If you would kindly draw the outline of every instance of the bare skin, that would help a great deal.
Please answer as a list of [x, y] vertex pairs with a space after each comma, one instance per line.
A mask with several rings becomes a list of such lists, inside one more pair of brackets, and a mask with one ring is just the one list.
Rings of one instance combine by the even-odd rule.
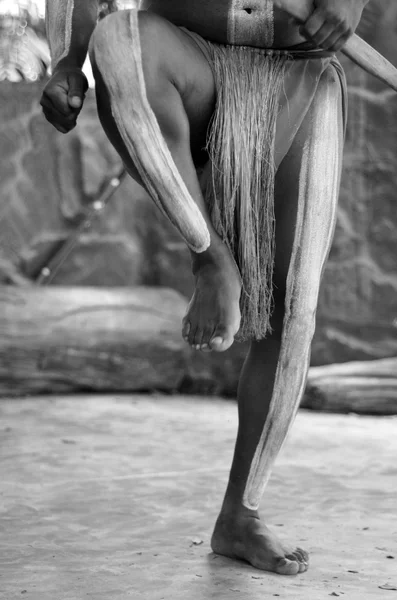
[[[282, 297], [279, 297], [272, 319], [273, 334], [265, 340], [252, 343], [241, 376], [238, 393], [239, 429], [228, 485], [222, 507], [215, 525], [211, 541], [212, 550], [218, 554], [246, 561], [258, 569], [275, 572], [282, 575], [294, 575], [307, 571], [309, 564], [309, 556], [305, 549], [282, 542], [260, 519], [259, 512], [243, 507], [242, 498], [253, 455], [268, 414], [281, 343], [281, 332], [283, 312]], [[288, 252], [283, 255], [279, 252], [278, 261], [279, 269], [288, 257]], [[258, 395], [258, 384], [262, 384], [261, 394]], [[282, 233], [279, 228], [280, 238]]]
[[[240, 322], [239, 301], [241, 290], [241, 279], [233, 259], [212, 226], [195, 172], [193, 156], [205, 146], [205, 136], [216, 98], [211, 69], [192, 40], [168, 21], [158, 16], [156, 12], [166, 17], [178, 14], [184, 9], [188, 18], [189, 10], [185, 1], [179, 7], [177, 0], [142, 2], [152, 13], [141, 11], [141, 38], [146, 82], [149, 100], [156, 115], [177, 167], [206, 220], [211, 238], [210, 248], [202, 254], [192, 254], [192, 264], [196, 282], [195, 291], [183, 321], [182, 336], [193, 348], [204, 351], [226, 351], [232, 344]], [[79, 67], [85, 54], [90, 32], [88, 26], [84, 34], [87, 39], [84, 49], [76, 44], [68, 57], [59, 63], [53, 77], [45, 89], [41, 103], [46, 117], [64, 134], [74, 127], [82, 105], [87, 83]], [[300, 30], [302, 35], [329, 50], [339, 50], [357, 26], [363, 8], [368, 0], [317, 0], [315, 13]], [[135, 168], [126, 152], [109, 111], [100, 110], [102, 125], [125, 162], [132, 177], [141, 183]], [[227, 2], [219, 0], [215, 14], [207, 5], [201, 17], [201, 27], [206, 27], [205, 21], [213, 22], [215, 15], [220, 38], [216, 40], [226, 44]], [[297, 36], [298, 26], [290, 26], [286, 36], [290, 42]], [[88, 19], [90, 13], [81, 7], [81, 19]], [[104, 97], [107, 93], [103, 86], [98, 95]], [[159, 39], [159, 44], [153, 45], [153, 39]], [[283, 45], [282, 38], [276, 42]], [[194, 0], [190, 4], [193, 9]]]
[[[230, 346], [239, 324], [240, 315], [239, 311], [240, 279], [232, 258], [213, 230], [201, 194], [193, 159], [204, 145], [205, 133], [213, 111], [215, 90], [211, 71], [203, 55], [182, 31], [157, 18], [152, 24], [146, 23], [140, 33], [148, 98], [159, 122], [176, 164], [188, 187], [207, 220], [212, 240], [210, 252], [192, 255], [193, 271], [196, 277], [196, 288], [183, 324], [185, 335], [192, 346], [198, 345], [204, 352], [206, 344], [215, 348], [214, 337], [220, 333], [226, 346]], [[280, 184], [276, 200], [276, 260], [274, 282], [279, 291], [272, 320], [273, 336], [261, 342], [253, 342], [241, 379], [239, 395], [240, 429], [227, 492], [213, 535], [211, 544], [214, 552], [228, 557], [243, 559], [258, 568], [287, 575], [294, 575], [308, 569], [308, 556], [306, 551], [282, 543], [259, 518], [259, 514], [244, 507], [242, 503], [243, 488], [270, 404], [274, 378], [280, 349], [286, 279], [292, 246], [297, 198]], [[111, 117], [106, 90], [96, 73], [98, 105], [103, 127], [133, 174], [133, 170]], [[161, 34], [167, 45], [167, 52], [160, 50], [160, 58], [171, 56], [173, 61], [165, 65], [149, 54], [154, 47], [145, 41], [155, 35], [159, 41]], [[160, 76], [172, 68], [174, 85], [170, 88], [167, 80], [162, 82]], [[280, 182], [284, 182], [292, 164], [287, 161], [280, 170]], [[184, 127], [186, 123], [184, 115], [188, 118], [189, 128], [195, 135], [186, 136]], [[182, 102], [178, 103], [175, 86]], [[156, 103], [159, 97], [163, 100], [160, 106]], [[145, 15], [145, 21], [151, 19], [151, 15]], [[178, 62], [183, 55], [183, 65]], [[154, 24], [155, 30], [148, 30]], [[168, 96], [168, 106], [164, 101]]]
[[215, 263], [204, 264], [196, 259], [193, 264], [193, 271], [196, 281], [195, 290], [183, 322], [182, 336], [195, 349], [204, 351], [223, 351], [230, 347], [239, 328], [240, 318], [239, 300], [241, 288], [241, 282], [238, 270], [234, 262], [230, 260], [229, 252], [219, 254]]
[[[211, 224], [195, 169], [205, 141], [206, 132], [214, 109], [215, 91], [211, 68], [194, 42], [178, 28], [154, 14], [141, 13], [140, 28], [143, 62], [148, 98], [177, 167], [206, 221], [211, 237], [210, 249], [201, 254], [192, 254], [192, 266], [196, 281], [196, 288], [183, 323], [183, 335], [190, 345], [203, 351], [225, 351], [232, 343], [240, 323], [239, 300], [241, 289], [241, 279], [232, 257]], [[277, 291], [272, 319], [273, 333], [268, 339], [252, 343], [241, 376], [238, 395], [239, 428], [228, 487], [211, 541], [213, 551], [228, 557], [245, 560], [257, 568], [286, 575], [294, 575], [307, 570], [308, 556], [305, 550], [284, 544], [260, 521], [258, 512], [244, 508], [242, 498], [252, 459], [268, 415], [280, 349], [286, 280], [296, 219], [296, 187], [290, 182], [294, 179], [294, 150], [283, 159], [276, 178], [276, 260], [274, 280]], [[42, 102], [47, 119], [60, 131], [65, 133], [74, 127], [83, 102], [87, 82], [73, 56], [61, 64], [46, 87]], [[102, 124], [109, 138], [127, 166], [132, 177], [141, 183], [138, 174], [127, 153], [112, 117], [106, 88], [96, 71], [98, 107]], [[344, 0], [333, 0], [332, 5], [335, 13], [346, 4]], [[296, 152], [303, 146], [304, 130], [301, 139], [297, 141]], [[324, 6], [328, 0], [321, 0], [318, 5]]]
[[[141, 43], [148, 98], [154, 111], [178, 169], [206, 219], [211, 235], [210, 250], [200, 254], [192, 254], [192, 266], [196, 281], [196, 288], [183, 323], [183, 333], [193, 347], [199, 346], [202, 351], [223, 350], [231, 345], [240, 323], [239, 299], [241, 287], [241, 279], [233, 259], [227, 248], [213, 229], [205, 206], [196, 172], [193, 156], [197, 156], [204, 145], [205, 135], [214, 108], [215, 92], [212, 72], [205, 58], [192, 40], [177, 28], [154, 15], [146, 14], [141, 21]], [[288, 575], [294, 575], [306, 569], [308, 557], [306, 552], [283, 544], [259, 519], [258, 512], [249, 510], [242, 505], [242, 483], [246, 479], [255, 447], [253, 443], [262, 430], [271, 396], [271, 387], [267, 386], [267, 397], [248, 394], [243, 385], [240, 406], [246, 405], [247, 422], [241, 420], [241, 429], [249, 431], [249, 435], [240, 434], [228, 489], [211, 541], [214, 552], [233, 558], [244, 559], [258, 568]], [[94, 65], [98, 106], [101, 122], [110, 140], [123, 159], [133, 177], [141, 183], [135, 168], [128, 155], [112, 118], [107, 91]], [[270, 344], [252, 343], [251, 354], [257, 355], [254, 367], [248, 358], [245, 381], [257, 381], [257, 374], [266, 372], [268, 382], [273, 378], [278, 356], [278, 348], [266, 366], [262, 349]], [[276, 257], [280, 279], [279, 287], [284, 288], [289, 257], [288, 251], [284, 251]], [[279, 308], [274, 313], [279, 319], [276, 336], [280, 336], [283, 313], [283, 298], [280, 297]], [[166, 53], [158, 42], [159, 55], [153, 56], [153, 46], [150, 42], [154, 35], [167, 46]], [[279, 238], [283, 233], [284, 217], [278, 224]], [[293, 219], [285, 227], [293, 232], [294, 223]], [[224, 340], [217, 345], [216, 336]], [[234, 470], [239, 484], [234, 483]], [[256, 369], [256, 376], [252, 377], [252, 368]], [[252, 436], [253, 420], [256, 434]], [[283, 212], [293, 216], [293, 210]], [[169, 86], [170, 76], [175, 83]], [[244, 459], [240, 460], [240, 446]], [[273, 328], [277, 323], [273, 315]], [[258, 372], [258, 359], [262, 363]], [[167, 58], [166, 68], [163, 62]]]
[[211, 541], [211, 547], [215, 553], [236, 559], [244, 560], [258, 569], [275, 572], [282, 575], [295, 575], [308, 569], [309, 557], [306, 551], [298, 547], [293, 548], [281, 543], [275, 534], [271, 532], [265, 524], [261, 522], [257, 512], [249, 511], [246, 515], [242, 509], [237, 514], [234, 510], [228, 515], [222, 513], [218, 518]]
[[[259, 512], [242, 506], [242, 498], [253, 455], [269, 411], [273, 385], [281, 345], [280, 331], [276, 329], [267, 341], [253, 342], [244, 366], [238, 392], [239, 430], [228, 485], [222, 507], [214, 528], [211, 541], [212, 550], [218, 554], [246, 561], [258, 569], [275, 572], [282, 575], [294, 575], [307, 571], [309, 564], [309, 556], [306, 550], [281, 541], [260, 518]], [[257, 391], [260, 377], [259, 364], [265, 373], [267, 384], [262, 387], [262, 392], [259, 397]], [[273, 317], [273, 327], [277, 325], [276, 320], [281, 319], [282, 311], [279, 303]]]
[[[207, 210], [197, 176], [193, 155], [199, 155], [205, 144], [206, 131], [212, 114], [215, 100], [215, 90], [212, 71], [200, 51], [187, 35], [157, 15], [140, 12], [141, 46], [147, 96], [177, 167], [205, 219], [211, 238], [210, 248], [202, 253], [191, 252], [193, 273], [195, 277], [195, 290], [182, 324], [182, 336], [194, 348], [206, 351], [225, 351], [231, 346], [240, 324], [239, 302], [241, 289], [241, 278], [237, 267], [228, 249], [214, 229]], [[106, 89], [94, 67], [97, 83], [97, 99], [102, 126], [123, 159], [131, 176], [138, 182], [142, 183], [119, 135], [111, 113]], [[154, 37], [159, 40], [154, 48], [152, 43]]]
[[242, 501], [245, 485], [256, 448], [269, 412], [280, 351], [283, 325], [287, 274], [292, 250], [297, 208], [298, 194], [292, 175], [298, 168], [302, 142], [310, 115], [307, 116], [293, 145], [277, 170], [275, 192], [276, 228], [276, 251], [273, 283], [276, 291], [274, 296], [275, 306], [271, 319], [272, 334], [265, 339], [252, 343], [241, 373], [238, 392], [239, 427], [229, 481], [220, 513], [213, 532], [211, 543], [213, 551], [219, 554], [244, 560], [257, 568], [285, 575], [294, 575], [306, 571], [309, 564], [309, 556], [305, 549], [282, 542], [261, 520], [258, 512], [244, 507]]

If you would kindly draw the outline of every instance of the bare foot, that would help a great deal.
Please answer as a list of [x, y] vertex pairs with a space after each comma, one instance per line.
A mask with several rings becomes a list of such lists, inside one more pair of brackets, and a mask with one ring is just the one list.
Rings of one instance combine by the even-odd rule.
[[196, 283], [195, 291], [188, 307], [187, 313], [183, 321], [182, 336], [192, 347], [207, 352], [212, 350], [220, 352], [227, 350], [232, 344], [239, 328], [241, 318], [239, 304], [241, 289], [241, 278], [237, 267], [226, 248], [213, 260], [206, 260], [201, 263], [197, 262], [194, 268]]
[[276, 536], [260, 521], [258, 516], [254, 514], [246, 514], [227, 516], [221, 514], [217, 520], [211, 542], [213, 552], [232, 558], [242, 559], [259, 569], [274, 572], [285, 575], [293, 575], [308, 570], [308, 554], [300, 548], [291, 549], [282, 544]]

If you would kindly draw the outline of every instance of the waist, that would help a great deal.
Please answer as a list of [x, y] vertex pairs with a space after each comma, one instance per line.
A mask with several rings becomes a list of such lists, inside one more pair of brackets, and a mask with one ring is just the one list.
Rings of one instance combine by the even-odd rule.
[[289, 48], [305, 43], [308, 49], [314, 49], [313, 45], [307, 43], [300, 34], [298, 23], [286, 13], [274, 7], [272, 0], [142, 0], [141, 8], [158, 14], [178, 26], [186, 28], [213, 42], [228, 45], [240, 45], [253, 47], [282, 49]]

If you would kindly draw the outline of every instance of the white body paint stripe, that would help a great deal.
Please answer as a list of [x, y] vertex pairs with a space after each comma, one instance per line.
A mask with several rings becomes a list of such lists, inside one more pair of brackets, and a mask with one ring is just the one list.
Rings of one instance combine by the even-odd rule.
[[46, 27], [50, 49], [52, 64], [52, 69], [63, 58], [68, 54], [70, 48], [72, 33], [72, 25], [74, 6], [74, 0], [47, 0], [46, 5]]
[[90, 56], [92, 64], [96, 64], [109, 93], [112, 113], [118, 129], [128, 152], [148, 192], [158, 207], [175, 226], [190, 248], [196, 252], [202, 252], [210, 246], [210, 235], [204, 218], [188, 189], [177, 168], [147, 97], [142, 61], [137, 9], [117, 12], [101, 20], [90, 39]]
[[[227, 31], [228, 43], [238, 45], [245, 45], [260, 46], [264, 48], [273, 46], [274, 36], [274, 27], [273, 4], [273, 0], [230, 0], [230, 5], [228, 15], [228, 24]], [[249, 13], [247, 9], [253, 11]]]
[[300, 173], [298, 211], [295, 237], [287, 280], [287, 294], [280, 355], [276, 373], [274, 388], [268, 417], [252, 462], [243, 497], [243, 504], [248, 508], [257, 510], [277, 456], [284, 442], [296, 415], [305, 386], [310, 359], [311, 342], [315, 327], [315, 320], [321, 276], [332, 242], [335, 225], [339, 188], [342, 148], [341, 99], [339, 83], [330, 82], [327, 71], [319, 84], [311, 115], [312, 132], [304, 147]]

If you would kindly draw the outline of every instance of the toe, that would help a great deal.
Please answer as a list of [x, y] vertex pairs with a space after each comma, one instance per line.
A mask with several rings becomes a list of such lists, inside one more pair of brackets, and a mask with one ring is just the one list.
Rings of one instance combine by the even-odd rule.
[[212, 338], [214, 334], [215, 326], [210, 324], [209, 323], [205, 329], [204, 329], [201, 341], [201, 345], [200, 349], [204, 352], [211, 352], [212, 350], [210, 346], [210, 341]]
[[299, 562], [299, 573], [305, 572], [307, 570], [307, 566], [306, 563], [302, 562]]
[[220, 349], [222, 346], [224, 341], [222, 337], [218, 335], [218, 336], [212, 338], [210, 342], [210, 345], [211, 349], [215, 350], [215, 351]]
[[276, 568], [276, 572], [280, 574], [287, 575], [296, 575], [299, 571], [299, 564], [295, 560], [291, 560], [287, 557], [279, 559]]
[[202, 328], [198, 326], [196, 329], [195, 334], [193, 340], [193, 347], [197, 350], [201, 350], [203, 345], [207, 345], [208, 348], [208, 335], [206, 339], [205, 334], [203, 328]]
[[309, 554], [303, 549], [299, 547], [297, 547], [297, 549], [301, 554], [303, 558], [304, 561], [308, 563], [309, 561]]
[[191, 326], [189, 332], [188, 337], [188, 341], [189, 345], [195, 348], [196, 345], [200, 343], [201, 339], [201, 337], [199, 334], [198, 328], [196, 327]]
[[302, 552], [298, 549], [296, 549], [291, 555], [287, 555], [289, 559], [297, 561], [299, 565], [299, 573], [303, 572], [307, 570], [307, 564], [304, 559]]
[[188, 342], [189, 341], [189, 337], [188, 337], [190, 332], [191, 326], [190, 322], [188, 320], [184, 320], [182, 326], [182, 336], [184, 340]]
[[201, 344], [200, 350], [205, 353], [209, 353], [213, 351], [211, 349], [208, 344], [209, 343], [203, 343], [205, 344]]
[[228, 335], [227, 331], [218, 328], [213, 335], [210, 341], [210, 348], [215, 351], [221, 352], [227, 350], [231, 346], [233, 342], [233, 338]]
[[304, 562], [304, 558], [302, 553], [300, 549], [298, 548], [296, 548], [292, 553], [298, 560], [300, 562]]
[[197, 326], [195, 334], [193, 343], [193, 347], [197, 350], [202, 350], [206, 351], [210, 350], [209, 345], [209, 341], [211, 337], [211, 332], [214, 330], [208, 331], [208, 327], [204, 327]]
[[211, 333], [210, 339], [210, 343], [211, 347], [221, 345], [226, 337], [227, 337], [227, 329], [219, 324], [218, 325], [214, 327]]

